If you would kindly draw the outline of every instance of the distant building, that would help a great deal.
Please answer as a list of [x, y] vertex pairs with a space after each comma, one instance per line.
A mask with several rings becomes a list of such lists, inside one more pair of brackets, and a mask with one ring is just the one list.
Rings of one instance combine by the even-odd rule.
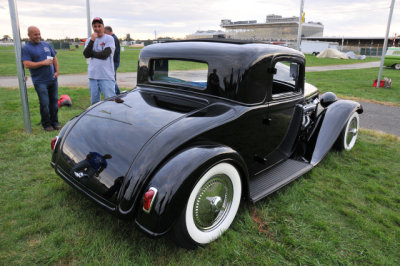
[[[288, 43], [295, 42], [297, 38], [299, 21], [299, 17], [284, 17], [272, 14], [266, 16], [266, 21], [263, 23], [259, 23], [255, 20], [243, 21], [232, 21], [229, 19], [225, 19], [221, 20], [221, 27], [226, 29], [226, 38], [249, 40], [272, 41], [270, 42], [282, 41]], [[307, 22], [302, 24], [302, 37], [322, 37], [324, 28], [323, 24], [319, 22]]]
[[12, 41], [0, 41], [0, 46], [14, 46], [14, 42]]
[[[358, 54], [370, 56], [381, 56], [384, 44], [385, 37], [350, 37], [341, 36], [337, 37], [308, 37], [302, 39], [308, 41], [333, 42], [337, 42], [339, 45], [339, 50], [346, 52], [348, 51], [352, 51]], [[395, 46], [400, 46], [400, 41], [398, 37], [394, 36], [388, 38], [388, 47]]]
[[196, 32], [192, 34], [186, 35], [186, 39], [195, 39], [212, 38], [225, 38], [225, 32], [223, 31], [208, 30], [206, 31], [196, 31]]

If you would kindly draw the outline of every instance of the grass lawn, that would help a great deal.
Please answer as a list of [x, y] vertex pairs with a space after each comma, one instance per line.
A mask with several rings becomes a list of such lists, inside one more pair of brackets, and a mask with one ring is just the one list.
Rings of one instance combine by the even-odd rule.
[[[87, 72], [87, 64], [85, 59], [83, 55], [83, 47], [77, 49], [65, 50], [57, 50], [57, 57], [59, 62], [60, 68], [60, 74], [72, 74], [83, 73]], [[0, 47], [0, 76], [8, 76], [17, 75], [17, 71], [15, 61], [15, 55], [13, 47]], [[140, 49], [129, 48], [122, 52], [121, 53], [121, 64], [119, 68], [118, 67], [118, 72], [136, 72], [137, 68], [137, 62]], [[30, 76], [28, 68], [26, 69], [26, 74]]]
[[[83, 47], [76, 49], [74, 48], [70, 50], [57, 50], [57, 56], [60, 67], [60, 74], [68, 74], [87, 73], [87, 64], [83, 54]], [[14, 47], [0, 47], [0, 76], [10, 76], [17, 75], [17, 71], [15, 61]], [[141, 49], [137, 48], [126, 48], [121, 54], [121, 63], [117, 71], [118, 73], [133, 72], [137, 72], [137, 67], [138, 57]], [[171, 67], [174, 70], [202, 69], [196, 63], [192, 64], [184, 63], [186, 64], [175, 64]], [[30, 76], [28, 68], [26, 69], [26, 75]]]
[[[59, 61], [61, 74], [68, 74], [87, 73], [87, 65], [82, 53], [83, 51], [83, 47], [79, 47], [78, 49], [73, 48], [70, 50], [57, 50], [57, 56]], [[15, 62], [14, 47], [0, 47], [0, 76], [10, 76], [17, 75], [17, 72]], [[125, 51], [121, 52], [121, 64], [117, 71], [121, 73], [128, 72], [137, 72], [137, 62], [140, 49], [136, 48], [125, 48]], [[306, 55], [307, 66], [334, 65], [357, 63], [362, 62], [377, 61], [380, 59], [376, 57], [369, 57], [365, 60], [344, 60], [340, 59], [318, 58], [312, 55]], [[175, 64], [172, 70], [179, 70], [196, 69], [199, 67], [193, 64], [189, 69], [187, 65]], [[25, 70], [28, 76], [29, 71]]]
[[316, 86], [322, 92], [332, 91], [339, 96], [359, 98], [373, 101], [393, 103], [395, 105], [400, 106], [400, 71], [389, 68], [383, 68], [382, 78], [387, 77], [392, 79], [392, 88], [377, 88], [373, 87], [373, 80], [378, 78], [379, 68], [369, 68], [367, 69], [345, 70], [341, 70], [318, 72], [306, 72], [306, 81]]
[[[332, 152], [312, 171], [283, 189], [254, 205], [242, 204], [230, 229], [219, 239], [206, 247], [191, 251], [180, 249], [167, 239], [151, 239], [145, 235], [130, 221], [122, 221], [108, 213], [65, 183], [50, 166], [50, 141], [57, 133], [43, 131], [39, 125], [40, 119], [37, 96], [32, 88], [28, 88], [33, 134], [24, 134], [18, 89], [0, 89], [0, 265], [19, 264], [105, 264], [152, 264], [211, 265], [232, 264], [249, 265], [272, 264], [276, 265], [297, 264], [373, 264], [400, 265], [400, 256], [398, 245], [400, 241], [400, 139], [386, 135], [378, 135], [370, 131], [361, 131], [359, 140], [352, 151], [347, 153]], [[59, 94], [69, 94], [73, 101], [73, 108], [61, 108], [59, 115], [62, 124], [78, 114], [88, 106], [90, 101], [87, 89], [59, 88]]]

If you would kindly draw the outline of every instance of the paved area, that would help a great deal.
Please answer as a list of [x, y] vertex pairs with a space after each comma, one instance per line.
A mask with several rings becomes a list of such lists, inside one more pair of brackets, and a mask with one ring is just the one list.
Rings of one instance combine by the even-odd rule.
[[360, 127], [375, 130], [382, 131], [389, 134], [396, 135], [400, 137], [400, 107], [388, 106], [377, 104], [365, 102], [359, 102], [362, 104], [364, 111], [362, 115], [360, 115]]
[[[66, 75], [59, 75], [58, 80], [59, 86], [70, 87], [88, 87], [88, 78], [87, 74], [70, 74]], [[118, 85], [121, 87], [129, 88], [133, 88], [136, 84], [136, 72], [131, 72], [129, 73], [117, 73], [117, 77]], [[13, 87], [18, 88], [18, 78], [15, 76], [5, 76], [0, 78], [0, 87]], [[27, 82], [26, 80], [27, 87], [33, 87], [33, 85], [30, 77], [27, 77]]]
[[[400, 107], [387, 106], [365, 102], [361, 102], [364, 108], [364, 112], [360, 118], [361, 127], [369, 129], [382, 131], [391, 134], [396, 135], [400, 137]], [[366, 68], [379, 67], [380, 63], [379, 61], [377, 62], [369, 62], [345, 65], [323, 66], [306, 67], [306, 72], [319, 71], [323, 71]], [[88, 81], [87, 74], [74, 74], [72, 75], [59, 75], [59, 86], [72, 87], [88, 87]], [[117, 73], [117, 79], [118, 85], [122, 88], [134, 88], [136, 85], [136, 72], [132, 72], [128, 73]], [[0, 87], [18, 87], [18, 82], [17, 77], [13, 76], [14, 77], [0, 77]], [[185, 76], [185, 71], [175, 71], [175, 76]], [[32, 82], [30, 78], [27, 79], [27, 87], [33, 87]], [[204, 74], [202, 70], [195, 74]]]
[[306, 67], [306, 72], [314, 72], [323, 71], [340, 70], [357, 69], [368, 68], [379, 67], [380, 65], [380, 61], [376, 61], [372, 62], [359, 63], [351, 64], [340, 65], [320, 66], [316, 66]]

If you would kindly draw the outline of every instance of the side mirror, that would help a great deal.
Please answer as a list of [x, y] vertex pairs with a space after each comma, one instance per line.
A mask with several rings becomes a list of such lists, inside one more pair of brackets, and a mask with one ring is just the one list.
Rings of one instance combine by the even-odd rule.
[[299, 65], [296, 63], [291, 63], [290, 66], [290, 76], [293, 80], [297, 80], [299, 75]]

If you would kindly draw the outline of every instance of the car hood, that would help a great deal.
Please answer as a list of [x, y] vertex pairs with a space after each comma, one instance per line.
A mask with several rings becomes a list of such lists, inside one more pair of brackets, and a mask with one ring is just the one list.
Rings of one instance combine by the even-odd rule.
[[[188, 124], [181, 120], [193, 121], [193, 117], [204, 117], [202, 110], [207, 109], [210, 105], [207, 101], [197, 98], [137, 89], [117, 99], [105, 101], [93, 107], [79, 117], [62, 138], [57, 164], [58, 168], [83, 190], [88, 191], [98, 197], [113, 204], [117, 203], [118, 192], [123, 184], [133, 162], [139, 157], [154, 158], [148, 164], [156, 163], [156, 159], [162, 154], [166, 154], [172, 151], [171, 142], [178, 147], [184, 139], [179, 139], [183, 131], [187, 131]], [[185, 133], [189, 139], [197, 135], [192, 131], [191, 133]], [[158, 150], [147, 151], [149, 146], [153, 148], [155, 142]], [[164, 143], [164, 139], [170, 143]], [[147, 167], [142, 165], [141, 169]]]

